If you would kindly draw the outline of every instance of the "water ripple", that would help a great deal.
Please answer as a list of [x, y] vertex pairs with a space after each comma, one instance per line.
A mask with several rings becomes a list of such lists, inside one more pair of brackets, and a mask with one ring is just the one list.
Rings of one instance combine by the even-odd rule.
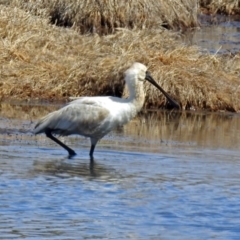
[[[126, 132], [126, 139], [131, 139], [126, 144], [118, 140], [125, 136], [122, 132], [113, 133], [107, 141], [100, 144], [96, 152], [96, 160], [94, 164], [90, 164], [88, 156], [89, 146], [83, 144], [80, 138], [69, 138], [71, 142], [79, 152], [78, 156], [72, 160], [67, 159], [66, 152], [43, 138], [37, 139], [29, 134], [22, 134], [17, 141], [14, 136], [0, 135], [0, 227], [1, 239], [89, 239], [174, 239], [181, 240], [192, 239], [196, 240], [205, 239], [239, 239], [240, 233], [240, 187], [239, 183], [240, 173], [239, 150], [235, 147], [216, 148], [203, 146], [199, 140], [197, 144], [162, 144], [157, 151], [155, 147], [159, 142], [151, 142], [148, 148], [141, 148], [141, 139], [138, 135], [139, 143], [131, 148], [131, 141], [133, 134], [129, 128]], [[144, 138], [144, 146], [148, 145]], [[235, 145], [239, 144], [236, 137]]]

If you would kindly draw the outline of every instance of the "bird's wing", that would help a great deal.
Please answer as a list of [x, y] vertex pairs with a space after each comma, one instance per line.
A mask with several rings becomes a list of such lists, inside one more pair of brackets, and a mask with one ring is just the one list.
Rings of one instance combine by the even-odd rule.
[[105, 96], [101, 96], [97, 97], [80, 97], [70, 102], [68, 105], [75, 104], [82, 104], [98, 106], [103, 107], [112, 106], [113, 103], [116, 103], [125, 102], [125, 99], [117, 98], [119, 97]]
[[47, 128], [52, 130], [53, 132], [61, 134], [61, 135], [78, 134], [89, 136], [101, 126], [106, 118], [108, 118], [109, 114], [110, 114], [108, 110], [94, 101], [88, 100], [88, 102], [85, 98], [85, 101], [77, 102], [78, 100], [72, 102], [68, 105], [64, 107], [57, 111], [51, 113], [46, 116], [39, 121], [34, 130], [35, 134], [39, 133], [44, 132]]

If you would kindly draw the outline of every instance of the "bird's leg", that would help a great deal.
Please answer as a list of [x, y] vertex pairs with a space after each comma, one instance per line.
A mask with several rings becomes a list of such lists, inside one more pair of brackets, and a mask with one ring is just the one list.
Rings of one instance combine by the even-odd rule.
[[95, 144], [91, 144], [90, 152], [89, 153], [91, 162], [95, 161], [94, 160], [93, 153], [96, 145]]
[[63, 143], [52, 135], [51, 131], [52, 133], [52, 130], [50, 129], [46, 129], [45, 132], [46, 136], [58, 144], [66, 150], [67, 150], [69, 154], [69, 158], [71, 158], [76, 155], [75, 151], [70, 148]]
[[93, 162], [94, 161], [93, 152], [94, 154], [95, 145], [96, 147], [98, 140], [99, 142], [99, 138], [90, 138], [91, 142], [91, 146], [89, 154], [90, 156], [90, 161]]

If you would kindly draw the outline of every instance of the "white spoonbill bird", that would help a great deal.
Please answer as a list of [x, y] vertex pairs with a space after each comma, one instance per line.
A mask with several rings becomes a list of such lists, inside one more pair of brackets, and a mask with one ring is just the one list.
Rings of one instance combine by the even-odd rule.
[[93, 154], [97, 142], [112, 130], [127, 123], [140, 111], [143, 106], [145, 98], [144, 86], [143, 84], [145, 79], [159, 89], [173, 106], [177, 108], [180, 108], [177, 102], [176, 102], [156, 83], [147, 70], [147, 67], [141, 63], [135, 62], [125, 73], [125, 79], [129, 92], [129, 98], [125, 99], [116, 97], [105, 96], [89, 97], [82, 97], [78, 98], [62, 108], [47, 115], [40, 120], [35, 127], [34, 132], [36, 134], [45, 133], [47, 137], [54, 141], [68, 151], [70, 158], [76, 155], [75, 151], [70, 148], [51, 134], [58, 134], [62, 136], [67, 136], [73, 134], [78, 134], [90, 138], [91, 142], [90, 154], [90, 159], [93, 160]]

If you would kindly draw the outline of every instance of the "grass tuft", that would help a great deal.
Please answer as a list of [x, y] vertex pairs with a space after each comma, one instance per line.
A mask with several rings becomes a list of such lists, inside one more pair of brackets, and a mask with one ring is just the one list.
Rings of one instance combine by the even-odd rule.
[[216, 0], [200, 0], [200, 6], [204, 9], [208, 11], [208, 13], [215, 14], [224, 14], [231, 15], [240, 14], [240, 1], [238, 0], [220, 0], [222, 1]]
[[17, 7], [28, 11], [35, 15], [49, 19], [51, 23], [61, 26], [68, 27], [73, 27], [81, 33], [97, 33], [102, 35], [115, 33], [117, 28], [141, 29], [150, 28], [159, 28], [160, 26], [164, 26], [169, 29], [184, 30], [190, 27], [194, 27], [198, 25], [197, 16], [197, 2], [193, 0], [174, 0], [170, 1], [162, 0], [122, 0], [118, 1], [112, 0], [54, 0], [50, 1], [46, 0], [33, 0], [29, 1], [19, 0], [10, 0], [11, 7]]
[[[107, 35], [99, 36], [98, 34], [82, 35], [72, 29], [59, 27], [49, 24], [48, 19], [36, 17], [30, 13], [16, 8], [1, 6], [0, 15], [0, 99], [37, 100], [64, 100], [71, 96], [79, 96], [112, 95], [119, 96], [128, 94], [124, 90], [123, 72], [135, 61], [141, 62], [148, 66], [152, 75], [161, 86], [180, 103], [183, 109], [205, 109], [214, 111], [225, 110], [236, 112], [240, 110], [240, 55], [238, 54], [233, 57], [227, 56], [204, 55], [200, 53], [198, 48], [184, 46], [176, 33], [172, 33], [164, 28], [154, 29], [138, 29], [130, 30], [121, 28], [113, 35]], [[158, 108], [167, 107], [167, 101], [160, 92], [146, 83], [147, 96], [145, 108]]]

